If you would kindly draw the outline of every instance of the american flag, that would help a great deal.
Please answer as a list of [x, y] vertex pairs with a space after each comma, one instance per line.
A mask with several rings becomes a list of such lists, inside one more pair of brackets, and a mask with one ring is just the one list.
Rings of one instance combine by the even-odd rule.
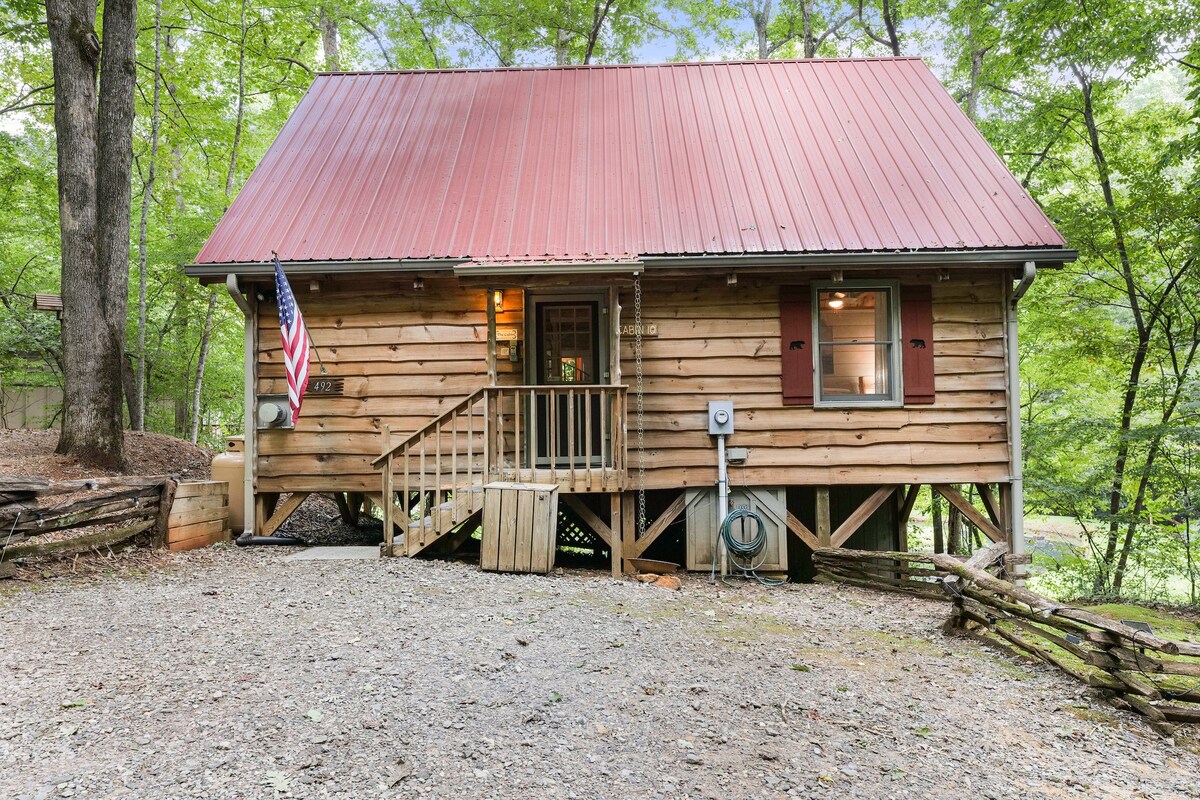
[[276, 292], [288, 385], [288, 393], [293, 425], [298, 418], [308, 378], [309, 340], [305, 325], [291, 288], [277, 257], [275, 263]]

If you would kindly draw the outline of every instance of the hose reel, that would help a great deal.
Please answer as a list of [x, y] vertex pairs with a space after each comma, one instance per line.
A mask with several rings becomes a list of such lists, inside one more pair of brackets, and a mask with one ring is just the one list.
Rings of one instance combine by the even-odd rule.
[[[766, 561], [768, 536], [764, 520], [757, 512], [748, 508], [738, 508], [727, 514], [719, 526], [717, 540], [714, 549], [710, 583], [716, 583], [717, 560], [722, 544], [728, 554], [730, 564], [740, 572], [744, 578], [757, 580], [761, 585], [771, 587], [783, 585], [787, 580], [758, 575], [757, 571]], [[751, 519], [756, 526], [756, 532], [750, 538], [739, 538], [734, 532], [734, 523], [744, 519]], [[740, 531], [745, 532], [745, 523], [738, 526]]]

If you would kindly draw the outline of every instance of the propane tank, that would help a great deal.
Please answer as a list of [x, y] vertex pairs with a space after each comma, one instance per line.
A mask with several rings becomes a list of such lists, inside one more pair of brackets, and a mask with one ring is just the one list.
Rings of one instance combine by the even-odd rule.
[[212, 480], [228, 482], [229, 512], [229, 527], [235, 539], [245, 528], [243, 494], [243, 488], [245, 472], [244, 455], [244, 436], [228, 437], [226, 450], [213, 458], [211, 468]]

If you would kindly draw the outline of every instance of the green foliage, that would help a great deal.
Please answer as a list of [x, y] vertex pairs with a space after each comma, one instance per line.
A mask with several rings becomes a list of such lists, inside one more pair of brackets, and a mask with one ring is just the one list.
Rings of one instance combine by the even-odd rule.
[[[1118, 587], [1122, 593], [1196, 600], [1196, 515], [1200, 500], [1200, 378], [1195, 353], [1200, 334], [1200, 227], [1200, 8], [1195, 1], [896, 0], [858, 4], [841, 0], [416, 0], [395, 4], [363, 0], [274, 4], [260, 0], [167, 0], [139, 4], [140, 27], [128, 353], [137, 354], [137, 221], [150, 172], [154, 87], [162, 92], [159, 143], [147, 208], [147, 427], [182, 435], [197, 412], [209, 444], [241, 425], [242, 318], [219, 287], [199, 409], [190, 406], [211, 290], [182, 273], [330, 54], [323, 50], [329, 20], [336, 27], [340, 68], [407, 68], [636, 61], [652, 48], [676, 56], [802, 56], [807, 45], [822, 55], [926, 54], [1027, 190], [1041, 203], [1081, 259], [1061, 271], [1043, 271], [1021, 307], [1022, 417], [1025, 423], [1027, 495], [1030, 510], [1076, 519], [1079, 545], [1037, 556], [1049, 569], [1037, 580], [1061, 595], [1109, 593]], [[57, 384], [58, 328], [54, 315], [32, 311], [33, 293], [58, 291], [59, 256], [50, 63], [43, 6], [34, 0], [7, 0], [0, 8], [0, 378], [4, 386]], [[161, 69], [155, 74], [155, 15], [162, 13]]]
[[1190, 518], [1168, 464], [1191, 463], [1196, 444], [1179, 434], [1195, 426], [1200, 299], [1196, 219], [1200, 208], [1194, 147], [1196, 95], [1184, 102], [1171, 58], [1185, 29], [1195, 33], [1196, 22], [1171, 3], [1100, 4], [1013, 2], [956, 6], [951, 17], [970, 25], [970, 34], [957, 37], [955, 78], [980, 92], [981, 126], [1081, 257], [1059, 273], [1042, 275], [1022, 307], [1022, 369], [1028, 499], [1034, 510], [1075, 517], [1083, 544], [1045, 579], [1067, 594], [1178, 594], [1188, 551], [1180, 549], [1174, 520]]

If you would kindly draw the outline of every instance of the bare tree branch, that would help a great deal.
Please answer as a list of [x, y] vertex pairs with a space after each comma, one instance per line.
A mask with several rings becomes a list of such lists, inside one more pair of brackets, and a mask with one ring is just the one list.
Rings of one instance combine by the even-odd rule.
[[23, 103], [28, 99], [34, 95], [54, 88], [54, 83], [43, 85], [44, 86], [34, 87], [13, 101], [8, 105], [0, 108], [0, 114], [4, 114], [41, 106], [49, 106], [53, 105], [53, 101], [43, 102]]

